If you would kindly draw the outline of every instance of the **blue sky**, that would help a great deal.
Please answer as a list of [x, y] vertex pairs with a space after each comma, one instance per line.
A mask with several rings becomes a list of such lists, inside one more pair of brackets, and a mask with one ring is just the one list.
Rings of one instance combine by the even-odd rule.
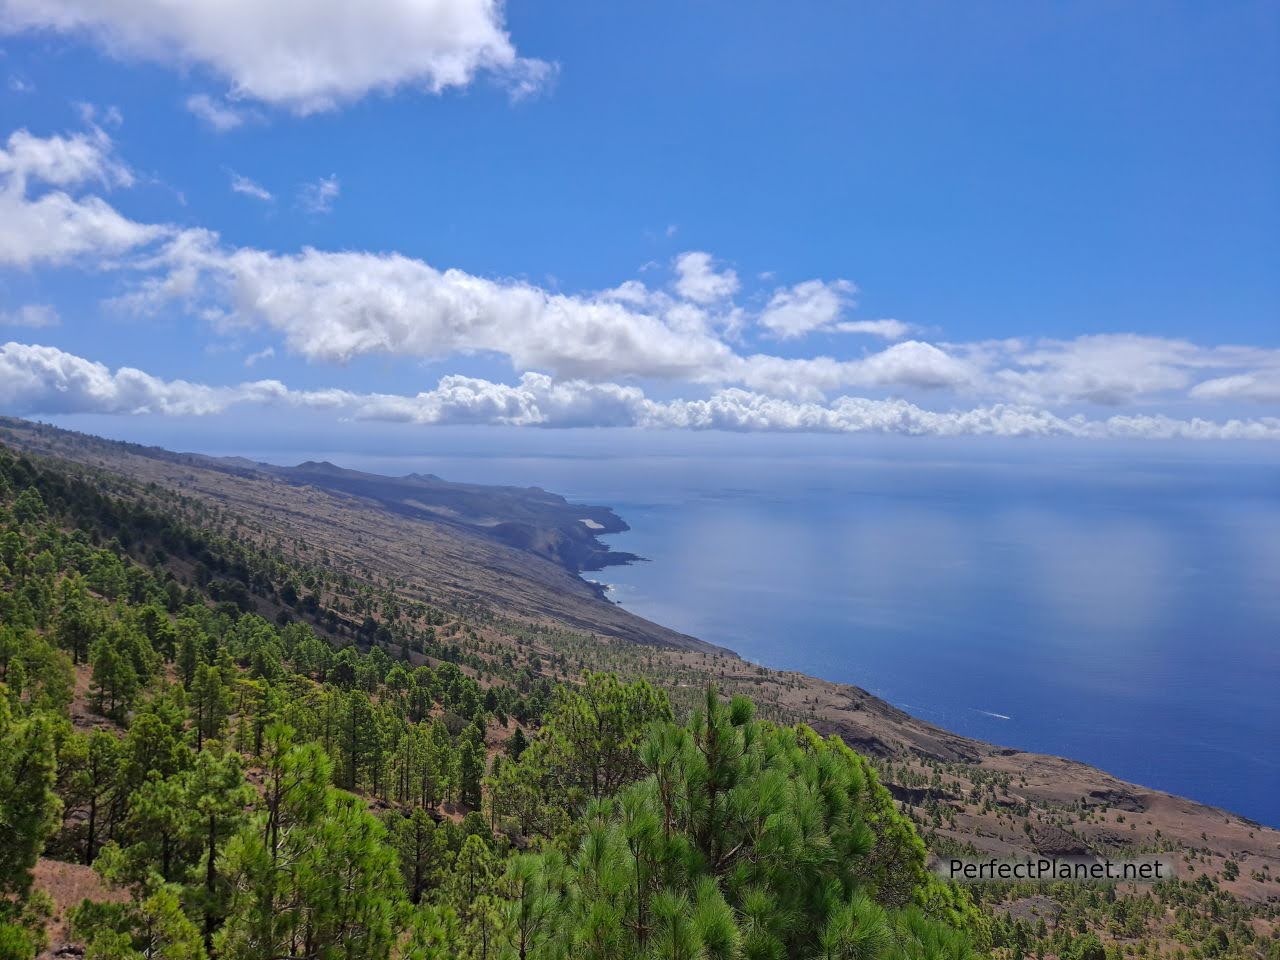
[[286, 429], [294, 418], [397, 422], [406, 443], [445, 423], [805, 432], [1280, 438], [1280, 8], [1268, 3], [872, 4], [493, 4], [480, 0], [374, 0], [361, 4], [204, 0], [178, 12], [156, 0], [0, 0], [0, 343], [0, 410], [27, 415], [92, 414], [110, 431], [123, 418], [200, 417]]

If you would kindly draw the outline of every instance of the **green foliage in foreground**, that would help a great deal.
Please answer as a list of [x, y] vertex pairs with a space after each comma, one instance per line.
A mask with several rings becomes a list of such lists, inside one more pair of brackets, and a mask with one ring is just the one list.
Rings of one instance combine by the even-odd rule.
[[[510, 714], [534, 719], [535, 688], [483, 687], [456, 667], [393, 663], [381, 649], [332, 651], [299, 623], [279, 628], [178, 583], [156, 555], [138, 511], [0, 455], [0, 960], [30, 960], [42, 946], [48, 904], [32, 892], [32, 868], [42, 852], [88, 863], [123, 895], [121, 902], [84, 903], [72, 918], [89, 960], [435, 960], [847, 958], [851, 960], [962, 960], [985, 935], [968, 899], [925, 874], [923, 846], [864, 760], [837, 740], [757, 720], [745, 699], [723, 702], [712, 688], [688, 723], [676, 723], [664, 692], [600, 673], [559, 689], [535, 729], [508, 737], [490, 762], [485, 744], [503, 741]], [[73, 728], [74, 665], [85, 662], [93, 720], [90, 730]], [[134, 548], [99, 543], [83, 522], [88, 507], [109, 515]]]
[[[837, 740], [823, 740], [806, 728], [780, 729], [753, 719], [751, 703], [740, 697], [725, 705], [709, 690], [705, 708], [685, 727], [666, 722], [651, 726], [638, 752], [644, 776], [613, 797], [592, 801], [586, 808], [581, 839], [567, 857], [558, 849], [515, 857], [506, 871], [503, 937], [516, 956], [535, 957], [785, 958], [960, 958], [972, 956], [966, 938], [927, 915], [946, 908], [946, 892], [930, 885], [924, 870], [924, 849], [908, 824], [899, 818], [863, 760]], [[547, 729], [554, 732], [560, 716], [551, 717]]]

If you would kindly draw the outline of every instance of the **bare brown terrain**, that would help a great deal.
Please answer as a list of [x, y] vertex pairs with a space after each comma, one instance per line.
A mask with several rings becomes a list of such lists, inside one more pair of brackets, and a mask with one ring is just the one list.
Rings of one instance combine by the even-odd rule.
[[[308, 550], [325, 552], [333, 564], [349, 563], [414, 580], [427, 596], [458, 604], [477, 603], [521, 617], [542, 618], [576, 629], [662, 646], [712, 649], [710, 645], [645, 620], [601, 599], [597, 588], [577, 575], [608, 554], [579, 518], [592, 519], [604, 530], [627, 529], [607, 508], [569, 505], [542, 490], [444, 484], [436, 478], [378, 478], [321, 464], [305, 464], [297, 468], [275, 468], [238, 458], [220, 459], [110, 441], [14, 419], [0, 417], [0, 441], [16, 449], [72, 461], [203, 499], [254, 521], [267, 536], [300, 543]], [[433, 486], [473, 492], [469, 499], [451, 492], [428, 502]], [[474, 491], [493, 491], [486, 499]]]
[[[264, 544], [288, 544], [302, 556], [372, 573], [407, 597], [466, 612], [480, 626], [470, 635], [488, 648], [521, 645], [547, 655], [549, 675], [570, 680], [584, 667], [644, 675], [665, 686], [678, 706], [691, 705], [709, 680], [753, 698], [765, 714], [786, 722], [804, 721], [875, 759], [885, 784], [917, 823], [934, 854], [1109, 856], [1117, 859], [1164, 852], [1176, 862], [1180, 878], [1210, 877], [1231, 895], [1261, 911], [1253, 921], [1261, 938], [1273, 935], [1280, 896], [1280, 832], [1229, 812], [1119, 780], [1098, 769], [1067, 759], [1021, 751], [962, 737], [921, 721], [856, 687], [754, 665], [731, 653], [641, 619], [602, 598], [577, 573], [581, 561], [546, 550], [563, 518], [598, 517], [601, 524], [619, 522], [607, 509], [573, 506], [561, 512], [519, 518], [533, 534], [521, 545], [481, 529], [503, 521], [479, 487], [466, 494], [480, 499], [464, 510], [419, 499], [428, 493], [410, 479], [411, 492], [320, 464], [290, 471], [122, 444], [16, 420], [0, 419], [0, 442], [26, 452], [59, 458], [217, 505]], [[1041, 908], [1022, 896], [1004, 908], [1039, 915]], [[1239, 869], [1233, 880], [1223, 870], [1229, 860]], [[321, 483], [308, 482], [306, 472], [326, 474]]]
[[52, 904], [52, 912], [47, 925], [48, 945], [41, 955], [45, 958], [83, 956], [83, 945], [75, 941], [69, 929], [68, 916], [70, 911], [87, 899], [96, 902], [124, 902], [129, 895], [124, 889], [110, 887], [91, 867], [43, 858], [36, 863], [34, 874], [34, 887], [48, 895]]

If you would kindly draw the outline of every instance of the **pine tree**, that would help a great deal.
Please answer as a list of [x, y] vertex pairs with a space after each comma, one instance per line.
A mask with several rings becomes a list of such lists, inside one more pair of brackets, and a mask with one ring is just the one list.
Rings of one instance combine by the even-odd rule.
[[65, 781], [68, 807], [84, 810], [84, 839], [82, 862], [87, 865], [92, 864], [97, 852], [99, 838], [110, 831], [113, 826], [111, 798], [117, 787], [121, 749], [119, 738], [103, 731], [95, 730], [87, 734], [75, 734], [63, 747], [60, 759], [59, 774]]
[[203, 941], [206, 952], [211, 950], [213, 933], [225, 914], [229, 893], [225, 880], [218, 871], [218, 859], [226, 840], [238, 831], [247, 819], [246, 810], [256, 795], [244, 778], [239, 754], [206, 748], [198, 754], [185, 786], [184, 804], [189, 812], [186, 822], [187, 840], [201, 852], [200, 880], [193, 900], [197, 902], [203, 918]]
[[558, 854], [549, 853], [541, 857], [525, 854], [511, 858], [502, 882], [505, 899], [505, 937], [510, 948], [520, 960], [540, 955], [543, 945], [549, 942], [554, 934], [554, 923], [560, 907], [560, 894], [563, 870], [563, 863]]
[[475, 809], [481, 805], [482, 793], [482, 783], [485, 771], [485, 748], [481, 731], [473, 724], [467, 728], [461, 739], [458, 758], [459, 765], [460, 799], [465, 806]]
[[624, 683], [612, 674], [590, 674], [580, 689], [559, 688], [555, 707], [546, 718], [543, 737], [547, 766], [559, 782], [560, 792], [580, 802], [610, 796], [622, 786], [644, 775], [638, 751], [651, 724], [671, 720], [671, 711], [666, 696], [646, 682]]
[[465, 955], [466, 947], [461, 923], [455, 910], [449, 905], [422, 904], [411, 914], [410, 935], [404, 949], [402, 960], [456, 960]]
[[125, 904], [96, 904], [87, 900], [72, 913], [74, 931], [87, 941], [85, 960], [204, 960], [205, 954], [197, 928], [182, 910], [178, 888], [169, 885], [159, 887], [139, 901]]
[[348, 960], [386, 960], [395, 937], [394, 918], [404, 895], [394, 850], [387, 844], [384, 829], [357, 798], [328, 786], [331, 763], [315, 744], [293, 748], [291, 732], [279, 724], [268, 730], [263, 810], [227, 843], [224, 862], [231, 894], [226, 921], [213, 939], [218, 956], [240, 960], [279, 956], [342, 957]]
[[122, 746], [120, 780], [128, 788], [135, 789], [154, 777], [164, 779], [187, 768], [192, 760], [191, 752], [184, 740], [183, 727], [185, 712], [178, 709], [171, 702], [158, 698], [148, 704], [133, 717]]
[[14, 718], [5, 686], [0, 683], [0, 956], [30, 960], [43, 944], [43, 927], [38, 902], [31, 899], [33, 869], [47, 838], [56, 827], [61, 806], [54, 790], [56, 763], [54, 752], [53, 726], [46, 717], [39, 715], [25, 719]]
[[184, 841], [189, 813], [185, 804], [185, 785], [181, 776], [164, 777], [153, 771], [147, 779], [130, 792], [127, 814], [120, 828], [120, 842], [106, 845], [98, 857], [97, 870], [113, 883], [132, 886], [139, 892], [178, 880], [191, 864], [192, 850]]
[[176, 652], [178, 639], [176, 630], [163, 609], [159, 606], [153, 603], [143, 607], [139, 613], [138, 622], [152, 649], [167, 662], [173, 662]]
[[32, 881], [32, 870], [48, 836], [57, 825], [61, 804], [54, 791], [56, 764], [52, 723], [42, 714], [21, 720], [13, 715], [4, 685], [0, 685], [0, 831], [0, 920], [11, 906], [9, 898], [14, 897], [19, 905], [29, 893]]
[[406, 816], [397, 811], [389, 812], [384, 819], [390, 842], [398, 856], [407, 894], [411, 903], [419, 904], [427, 890], [438, 885], [440, 872], [444, 869], [447, 852], [445, 838], [425, 809], [417, 806]]
[[91, 650], [92, 675], [91, 696], [95, 709], [111, 719], [122, 721], [130, 707], [139, 685], [138, 673], [130, 660], [120, 649], [114, 639], [104, 635], [99, 637], [94, 643]]
[[[750, 703], [738, 697], [727, 705], [709, 689], [704, 708], [685, 727], [650, 723], [636, 755], [647, 774], [614, 797], [589, 803], [582, 812], [582, 841], [565, 868], [548, 852], [532, 872], [554, 877], [565, 890], [553, 932], [557, 949], [593, 957], [651, 956], [700, 958], [775, 957], [858, 958], [862, 960], [959, 960], [972, 955], [966, 940], [943, 924], [966, 910], [962, 902], [933, 895], [935, 883], [924, 870], [924, 848], [896, 811], [865, 761], [835, 739], [824, 740], [805, 727], [782, 729], [754, 720]], [[512, 923], [528, 923], [536, 908], [536, 886], [521, 892], [516, 884], [508, 907]], [[525, 756], [536, 760], [539, 742]]]
[[88, 655], [94, 640], [101, 630], [101, 625], [88, 610], [83, 588], [77, 576], [74, 580], [74, 585], [66, 590], [67, 596], [59, 613], [56, 635], [58, 644], [71, 653], [73, 663], [77, 665], [84, 661]]
[[189, 686], [193, 681], [198, 665], [202, 662], [204, 641], [199, 625], [188, 617], [177, 622], [178, 643], [177, 666], [184, 686]]
[[190, 691], [188, 702], [196, 735], [196, 750], [200, 752], [206, 740], [220, 738], [232, 705], [230, 692], [224, 682], [221, 668], [203, 663], [198, 665], [189, 687]]
[[373, 714], [367, 693], [359, 690], [354, 690], [346, 694], [338, 735], [340, 762], [339, 767], [340, 775], [339, 784], [347, 789], [356, 790], [361, 782], [361, 776], [368, 766], [372, 747], [376, 734]]
[[514, 760], [519, 760], [521, 756], [528, 747], [528, 740], [522, 728], [518, 726], [508, 741], [506, 747], [508, 756]]

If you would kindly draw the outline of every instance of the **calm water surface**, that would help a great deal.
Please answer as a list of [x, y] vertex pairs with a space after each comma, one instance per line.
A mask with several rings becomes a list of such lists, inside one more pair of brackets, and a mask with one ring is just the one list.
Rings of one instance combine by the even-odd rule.
[[1280, 824], [1280, 510], [1273, 471], [1181, 465], [1175, 468], [1108, 466], [1072, 474], [1030, 465], [822, 463], [795, 472], [765, 463], [723, 485], [700, 484], [674, 497], [634, 495], [613, 500], [634, 530], [611, 541], [651, 561], [602, 573], [615, 599], [642, 615], [732, 648], [753, 660], [859, 684], [917, 715], [963, 734], [1087, 761], [1128, 779], [1226, 806], [1271, 824]]
[[[916, 715], [966, 735], [1087, 761], [1127, 779], [1230, 808], [1270, 824], [1280, 824], [1280, 474], [1271, 466], [1172, 461], [988, 462], [825, 457], [700, 459], [688, 455], [520, 465], [572, 499], [611, 504], [633, 529], [609, 542], [649, 561], [590, 575], [609, 583], [612, 598], [643, 616], [735, 650], [755, 661], [858, 684]], [[457, 464], [443, 475], [476, 474]], [[485, 473], [504, 474], [508, 466], [491, 463]]]

